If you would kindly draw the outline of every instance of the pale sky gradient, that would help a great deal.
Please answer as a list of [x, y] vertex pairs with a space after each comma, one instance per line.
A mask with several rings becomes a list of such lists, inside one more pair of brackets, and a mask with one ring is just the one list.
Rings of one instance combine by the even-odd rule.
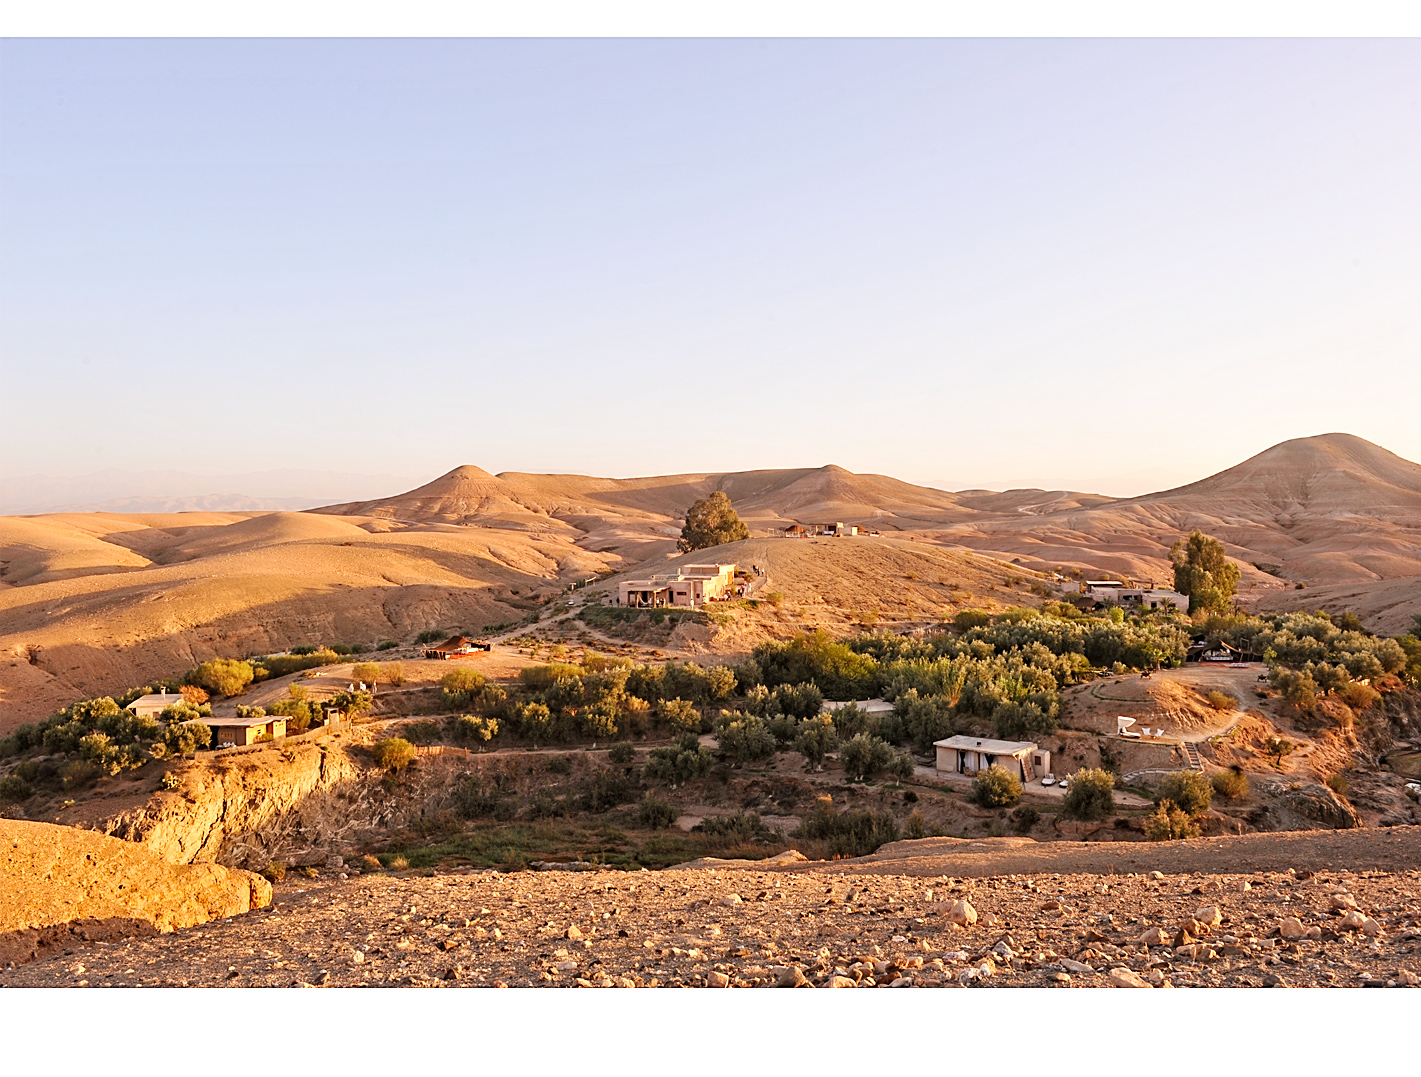
[[6, 41], [0, 48], [0, 477], [113, 469], [240, 472], [283, 467], [433, 476], [455, 466], [628, 475], [835, 464], [938, 485], [1031, 485], [1131, 494], [1203, 477], [1287, 438], [1344, 430], [1421, 461], [1421, 44], [1416, 41]]

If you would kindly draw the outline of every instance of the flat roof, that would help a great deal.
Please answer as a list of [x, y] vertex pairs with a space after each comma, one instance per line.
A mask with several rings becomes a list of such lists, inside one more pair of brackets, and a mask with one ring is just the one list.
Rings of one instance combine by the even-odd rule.
[[213, 717], [202, 721], [212, 728], [231, 727], [247, 727], [267, 724], [274, 721], [280, 721], [284, 722], [288, 720], [288, 715], [268, 715], [260, 717]]
[[934, 742], [935, 747], [985, 752], [990, 754], [1005, 755], [1014, 755], [1023, 751], [1033, 751], [1039, 747], [1036, 742], [1015, 742], [958, 735]]
[[823, 711], [829, 711], [851, 705], [855, 706], [869, 714], [892, 712], [894, 705], [880, 698], [873, 699], [841, 701], [823, 700]]
[[128, 704], [126, 709], [131, 709], [140, 705], [170, 705], [184, 701], [181, 693], [150, 693], [142, 696]]

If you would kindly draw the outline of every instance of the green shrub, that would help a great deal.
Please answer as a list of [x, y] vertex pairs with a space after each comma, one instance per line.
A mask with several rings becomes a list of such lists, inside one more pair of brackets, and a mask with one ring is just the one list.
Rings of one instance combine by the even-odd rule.
[[404, 724], [400, 732], [403, 738], [412, 744], [419, 746], [438, 744], [444, 740], [445, 728], [442, 723], [431, 720], [420, 720]]
[[1325, 784], [1334, 792], [1340, 796], [1346, 796], [1350, 788], [1350, 783], [1348, 779], [1340, 774], [1333, 774], [1327, 778]]
[[1230, 800], [1235, 800], [1247, 796], [1250, 790], [1250, 783], [1248, 778], [1239, 768], [1215, 773], [1212, 777], [1212, 786], [1215, 793]]
[[554, 755], [548, 757], [544, 764], [545, 772], [562, 775], [568, 775], [571, 771], [571, 758], [565, 755]]
[[377, 742], [372, 749], [376, 764], [392, 773], [398, 773], [407, 767], [417, 756], [416, 746], [408, 740], [401, 737], [390, 737]]
[[611, 746], [608, 753], [609, 761], [615, 764], [622, 765], [633, 763], [636, 755], [636, 749], [630, 741], [621, 741]]
[[[812, 684], [827, 697], [838, 699], [860, 699], [872, 696], [878, 683], [878, 664], [871, 656], [857, 652], [820, 630], [807, 634], [801, 634], [789, 641], [768, 641], [754, 649], [753, 660], [760, 673], [760, 681], [767, 686]], [[753, 683], [742, 678], [741, 684]]]
[[1177, 806], [1167, 798], [1160, 801], [1155, 810], [1144, 822], [1144, 832], [1149, 841], [1175, 840], [1199, 836], [1199, 827], [1190, 814]]
[[712, 753], [700, 744], [696, 734], [686, 733], [672, 746], [652, 749], [643, 770], [644, 777], [650, 781], [664, 782], [674, 787], [705, 776], [709, 773], [714, 761]]
[[236, 696], [251, 683], [254, 677], [254, 667], [248, 662], [240, 660], [218, 658], [202, 664], [188, 674], [188, 682], [227, 697]]
[[287, 870], [287, 866], [283, 861], [273, 860], [263, 869], [262, 874], [273, 883], [282, 881], [285, 877]]
[[1072, 818], [1087, 820], [1103, 818], [1113, 813], [1114, 809], [1113, 791], [1115, 778], [1106, 770], [1084, 768], [1069, 777], [1069, 785], [1063, 800], [1063, 813]]
[[1206, 697], [1209, 704], [1215, 711], [1229, 711], [1235, 709], [1238, 703], [1237, 699], [1219, 690], [1211, 690]]
[[994, 764], [985, 770], [979, 771], [973, 781], [970, 797], [973, 801], [983, 807], [992, 808], [1009, 806], [1018, 803], [1022, 794], [1022, 786], [1017, 776], [997, 765]]
[[327, 649], [319, 649], [313, 648], [293, 648], [292, 653], [287, 655], [267, 656], [253, 660], [254, 669], [260, 679], [283, 676], [304, 670], [337, 663], [342, 657]]
[[454, 709], [469, 707], [477, 697], [486, 683], [486, 677], [476, 669], [465, 667], [458, 667], [441, 678], [440, 685], [444, 702]]
[[693, 832], [701, 833], [726, 842], [747, 843], [766, 841], [772, 837], [772, 833], [758, 814], [741, 810], [733, 814], [707, 816], [693, 828]]
[[915, 761], [909, 753], [901, 753], [896, 755], [887, 768], [889, 776], [893, 777], [896, 784], [900, 785], [912, 777], [915, 771]]
[[375, 662], [357, 662], [352, 667], [351, 676], [353, 680], [370, 684], [376, 683], [380, 679], [382, 672], [380, 664]]
[[795, 832], [794, 837], [825, 844], [827, 856], [855, 857], [867, 855], [885, 844], [899, 839], [899, 827], [890, 812], [847, 811], [840, 813], [834, 808], [831, 798], [822, 796], [805, 816], [800, 828]]
[[763, 720], [754, 716], [722, 712], [715, 731], [719, 750], [738, 764], [767, 759], [775, 754], [777, 741]]
[[1020, 834], [1028, 833], [1038, 824], [1040, 817], [1040, 813], [1033, 805], [1021, 805], [1010, 814], [1014, 829]]
[[445, 637], [446, 634], [444, 630], [439, 628], [433, 628], [420, 631], [415, 638], [417, 644], [424, 644], [438, 641]]
[[1167, 800], [1190, 816], [1200, 816], [1207, 812], [1211, 805], [1213, 785], [1205, 775], [1197, 771], [1185, 770], [1166, 774], [1160, 783], [1156, 798], [1156, 803]]
[[960, 630], [965, 632], [972, 629], [986, 626], [991, 624], [992, 618], [988, 612], [978, 609], [965, 609], [958, 612], [953, 619], [954, 625]]
[[802, 754], [813, 769], [821, 770], [824, 759], [828, 753], [836, 750], [839, 745], [839, 739], [832, 717], [827, 714], [819, 714], [805, 720], [799, 727], [794, 743], [795, 750]]
[[453, 722], [453, 734], [455, 739], [463, 743], [472, 743], [480, 746], [489, 742], [500, 733], [500, 724], [497, 718], [469, 715], [462, 715]]
[[638, 790], [637, 783], [620, 769], [600, 769], [595, 772], [579, 791], [577, 799], [580, 809], [596, 814], [603, 813], [618, 805], [635, 800]]
[[849, 780], [861, 781], [891, 765], [896, 755], [890, 746], [880, 738], [860, 733], [842, 745], [839, 754], [840, 763]]
[[373, 706], [374, 701], [373, 696], [370, 692], [357, 689], [353, 692], [347, 691], [340, 691], [331, 699], [330, 706], [334, 709], [344, 713], [352, 719], [368, 712]]
[[382, 651], [394, 649], [399, 646], [398, 642], [394, 640], [384, 640], [379, 642], [376, 649]]
[[1264, 745], [1265, 753], [1274, 758], [1274, 767], [1281, 769], [1281, 760], [1295, 750], [1295, 745], [1285, 738], [1269, 737]]
[[668, 802], [658, 799], [651, 792], [647, 792], [640, 805], [639, 812], [639, 819], [642, 825], [651, 829], [664, 829], [672, 825], [680, 814], [677, 808]]
[[829, 712], [840, 741], [845, 741], [860, 735], [879, 736], [880, 722], [878, 717], [852, 703], [850, 703]]
[[914, 810], [910, 815], [903, 829], [903, 837], [910, 840], [916, 840], [925, 838], [929, 836], [925, 818], [920, 810]]
[[477, 776], [465, 776], [455, 788], [452, 799], [454, 810], [461, 816], [468, 819], [482, 818], [494, 815], [501, 802], [501, 792], [496, 783], [487, 781]]
[[673, 732], [696, 731], [700, 726], [700, 713], [690, 701], [678, 698], [661, 701], [657, 709], [658, 716], [666, 723]]
[[211, 744], [213, 735], [210, 727], [200, 722], [187, 722], [169, 725], [152, 747], [151, 752], [155, 757], [160, 759], [208, 749]]
[[7, 803], [17, 803], [30, 798], [33, 794], [33, 788], [24, 778], [17, 774], [12, 774], [0, 781], [0, 802]]

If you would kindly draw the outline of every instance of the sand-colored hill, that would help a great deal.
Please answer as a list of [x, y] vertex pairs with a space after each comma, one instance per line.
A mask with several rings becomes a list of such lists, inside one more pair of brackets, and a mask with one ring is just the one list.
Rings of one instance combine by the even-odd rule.
[[118, 692], [159, 677], [173, 676], [209, 658], [268, 653], [303, 643], [408, 639], [426, 627], [461, 626], [472, 631], [485, 624], [520, 620], [540, 597], [607, 567], [609, 558], [583, 550], [565, 539], [474, 527], [431, 525], [380, 531], [386, 522], [301, 514], [278, 513], [225, 518], [141, 517], [100, 519], [83, 532], [70, 516], [0, 520], [28, 543], [19, 553], [39, 562], [46, 539], [53, 542], [52, 560], [68, 555], [83, 536], [85, 556], [96, 566], [89, 575], [33, 573], [24, 585], [0, 588], [0, 732], [87, 695]]

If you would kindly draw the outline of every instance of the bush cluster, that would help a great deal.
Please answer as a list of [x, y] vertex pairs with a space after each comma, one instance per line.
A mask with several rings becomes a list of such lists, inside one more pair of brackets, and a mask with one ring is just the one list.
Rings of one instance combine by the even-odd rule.
[[824, 847], [827, 856], [854, 857], [868, 855], [884, 844], [898, 840], [900, 831], [896, 821], [890, 812], [837, 811], [829, 797], [821, 797], [804, 818], [794, 837], [818, 843]]
[[1069, 776], [1069, 785], [1063, 800], [1063, 813], [1076, 819], [1089, 820], [1104, 818], [1114, 812], [1114, 776], [1103, 769], [1085, 768]]
[[651, 749], [642, 774], [649, 781], [656, 781], [675, 787], [705, 776], [709, 773], [714, 763], [714, 757], [710, 750], [701, 745], [695, 733], [687, 733], [682, 735], [674, 745]]
[[971, 799], [980, 806], [988, 808], [1007, 807], [1015, 804], [1020, 800], [1022, 793], [1022, 785], [1016, 775], [997, 765], [993, 764], [985, 770], [979, 772], [973, 780], [971, 792]]

